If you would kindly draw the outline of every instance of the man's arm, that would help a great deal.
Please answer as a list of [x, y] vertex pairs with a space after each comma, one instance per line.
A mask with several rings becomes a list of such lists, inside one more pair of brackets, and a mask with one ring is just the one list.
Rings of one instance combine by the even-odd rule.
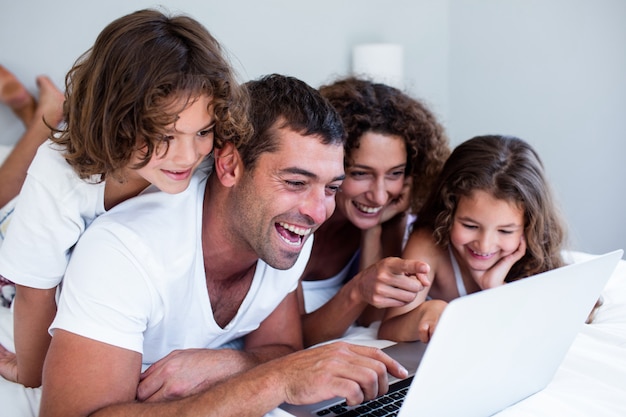
[[[388, 372], [397, 378], [405, 378], [407, 374], [406, 370], [379, 349], [342, 343], [333, 343], [328, 345], [301, 351], [267, 362], [235, 376], [206, 391], [180, 400], [145, 403], [131, 402], [121, 403], [103, 408], [92, 414], [96, 417], [118, 416], [151, 417], [167, 416], [188, 417], [196, 416], [235, 417], [262, 416], [285, 402], [296, 404], [308, 404], [336, 397], [345, 397], [350, 405], [354, 405], [384, 393], [388, 390]], [[69, 414], [45, 412], [42, 417], [58, 415], [68, 416], [81, 415], [75, 413]]]
[[86, 338], [57, 328], [54, 333], [44, 366], [43, 383], [40, 417], [59, 416], [86, 416], [101, 408], [111, 404], [126, 403], [134, 400], [141, 370], [141, 354], [136, 352]]
[[259, 364], [302, 349], [302, 337], [296, 295], [292, 291], [261, 324], [259, 328], [245, 337], [245, 350], [221, 349], [196, 349], [178, 350], [152, 365], [142, 376], [138, 391], [138, 399], [144, 401], [170, 400], [185, 397], [200, 392], [233, 375], [249, 369]]

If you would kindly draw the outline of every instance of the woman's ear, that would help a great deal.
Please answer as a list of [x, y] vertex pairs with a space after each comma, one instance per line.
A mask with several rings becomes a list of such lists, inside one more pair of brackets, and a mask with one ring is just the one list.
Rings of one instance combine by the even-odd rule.
[[227, 142], [220, 148], [216, 148], [214, 152], [215, 162], [215, 169], [213, 175], [216, 175], [217, 177], [224, 186], [231, 186], [236, 182], [238, 177], [242, 171], [241, 160], [239, 153], [232, 143]]

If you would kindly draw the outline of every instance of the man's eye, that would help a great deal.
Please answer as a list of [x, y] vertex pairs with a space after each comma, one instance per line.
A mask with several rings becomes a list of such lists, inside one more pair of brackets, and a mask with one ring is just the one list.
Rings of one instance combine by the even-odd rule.
[[336, 185], [338, 186], [330, 185], [332, 186], [328, 186], [327, 189], [329, 192], [329, 194], [337, 194], [339, 192], [340, 188], [340, 186]]

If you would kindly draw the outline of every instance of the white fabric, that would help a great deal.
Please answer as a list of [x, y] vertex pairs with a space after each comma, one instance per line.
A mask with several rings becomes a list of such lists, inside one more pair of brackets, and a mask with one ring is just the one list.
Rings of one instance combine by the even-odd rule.
[[358, 258], [360, 251], [357, 251], [339, 273], [332, 277], [323, 280], [307, 281], [302, 281], [301, 283], [304, 297], [305, 311], [309, 313], [316, 310], [333, 298], [348, 278], [348, 273], [352, 268], [354, 263]]
[[10, 221], [5, 239], [0, 250], [0, 274], [14, 282], [31, 287], [44, 289], [53, 288], [59, 284], [64, 274], [71, 249], [85, 229], [96, 217], [104, 212], [104, 183], [97, 183], [81, 180], [62, 156], [61, 152], [53, 148], [52, 142], [46, 141], [39, 149], [30, 167]]
[[175, 349], [200, 348], [214, 348], [245, 335], [256, 329], [260, 324], [296, 286], [310, 255], [312, 239], [307, 242], [294, 267], [286, 271], [273, 269], [259, 260], [251, 287], [234, 319], [223, 330], [215, 323], [206, 286], [201, 234], [203, 198], [206, 180], [194, 176], [189, 188], [178, 195], [153, 194], [141, 196], [127, 201], [96, 220], [77, 245], [67, 270], [58, 312], [51, 329], [60, 328], [83, 336], [142, 353], [144, 364], [153, 363]]

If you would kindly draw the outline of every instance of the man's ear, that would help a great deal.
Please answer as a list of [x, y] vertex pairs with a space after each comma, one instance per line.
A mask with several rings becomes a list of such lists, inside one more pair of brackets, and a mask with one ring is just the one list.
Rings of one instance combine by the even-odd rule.
[[242, 165], [240, 155], [235, 147], [232, 143], [226, 142], [221, 148], [217, 148], [214, 150], [215, 164], [215, 169], [213, 175], [216, 175], [220, 181], [225, 186], [231, 186], [235, 184], [242, 171]]

